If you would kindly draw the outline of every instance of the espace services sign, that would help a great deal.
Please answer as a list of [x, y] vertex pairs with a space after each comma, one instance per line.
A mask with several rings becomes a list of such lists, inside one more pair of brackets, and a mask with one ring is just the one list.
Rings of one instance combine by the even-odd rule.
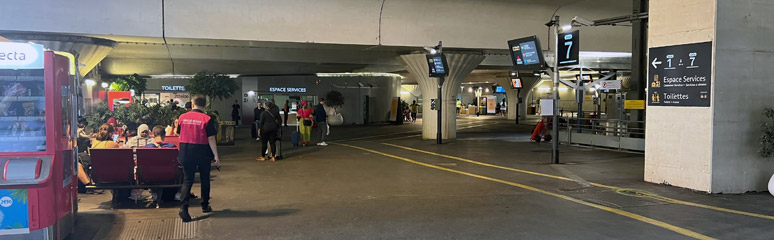
[[0, 42], [0, 69], [40, 69], [44, 68], [43, 53], [43, 46], [36, 44], [19, 43], [11, 42]]

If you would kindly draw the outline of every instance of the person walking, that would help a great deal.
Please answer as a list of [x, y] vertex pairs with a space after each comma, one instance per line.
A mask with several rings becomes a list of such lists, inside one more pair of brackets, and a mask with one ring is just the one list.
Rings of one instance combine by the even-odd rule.
[[284, 119], [283, 117], [284, 122], [284, 126], [287, 127], [288, 125], [288, 120], [290, 108], [289, 104], [290, 106], [289, 100], [286, 100], [286, 103], [284, 104], [283, 111]]
[[328, 145], [325, 141], [328, 131], [327, 114], [324, 107], [325, 102], [325, 98], [320, 98], [320, 102], [315, 106], [314, 111], [314, 121], [317, 123], [320, 135], [320, 139], [317, 145], [320, 146], [326, 146]]
[[417, 103], [415, 99], [410, 106], [410, 107], [412, 122], [416, 122], [417, 118], [418, 110], [419, 105]]
[[279, 109], [274, 103], [268, 102], [266, 105], [267, 110], [263, 111], [259, 119], [260, 126], [259, 133], [261, 137], [262, 146], [261, 151], [261, 156], [255, 159], [261, 161], [265, 161], [267, 152], [268, 144], [270, 145], [271, 151], [271, 156], [270, 161], [273, 162], [276, 160], [276, 142], [278, 135], [279, 128], [281, 127], [281, 122], [280, 118]]
[[257, 102], [257, 106], [254, 110], [254, 122], [252, 125], [251, 129], [251, 133], [252, 137], [256, 139], [256, 141], [260, 140], [260, 137], [257, 132], [260, 127], [259, 123], [260, 117], [264, 110], [264, 109], [261, 102]]
[[301, 136], [301, 145], [306, 146], [310, 144], [311, 136], [311, 130], [313, 123], [312, 115], [313, 109], [309, 105], [308, 101], [302, 101], [301, 103], [302, 107], [298, 110], [298, 114], [297, 116], [299, 124], [299, 132]]
[[[220, 165], [220, 161], [216, 144], [217, 125], [216, 119], [204, 113], [206, 102], [206, 98], [200, 94], [193, 97], [193, 110], [179, 116], [179, 121], [180, 127], [178, 128], [180, 139], [178, 160], [183, 167], [183, 184], [180, 191], [182, 193], [189, 193], [194, 181], [195, 174], [197, 167], [200, 174], [201, 190], [201, 208], [204, 213], [211, 212], [213, 208], [209, 205], [210, 193], [210, 179], [211, 163], [213, 159], [216, 167]], [[181, 208], [178, 214], [184, 222], [190, 222], [192, 219], [188, 211], [190, 194], [183, 194], [181, 201]]]
[[239, 120], [241, 119], [240, 115], [240, 111], [241, 107], [237, 100], [236, 99], [234, 103], [232, 106], [232, 114], [231, 112], [232, 119], [235, 123], [236, 126], [239, 126]]

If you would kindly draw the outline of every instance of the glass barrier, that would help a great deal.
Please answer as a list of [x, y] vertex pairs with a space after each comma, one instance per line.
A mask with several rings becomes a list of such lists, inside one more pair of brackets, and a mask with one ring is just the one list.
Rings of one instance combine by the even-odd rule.
[[44, 71], [41, 69], [29, 70], [18, 70], [0, 69], [0, 152], [33, 152], [46, 150], [45, 107], [45, 88]]

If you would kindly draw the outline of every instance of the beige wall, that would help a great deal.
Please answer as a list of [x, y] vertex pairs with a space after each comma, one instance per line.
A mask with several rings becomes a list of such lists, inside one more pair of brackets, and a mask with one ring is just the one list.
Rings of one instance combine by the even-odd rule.
[[[712, 107], [648, 107], [646, 123], [645, 181], [671, 185], [710, 192], [712, 184], [712, 170], [713, 126]], [[649, 48], [710, 41], [714, 41], [715, 31], [716, 0], [651, 0], [649, 14]], [[712, 83], [712, 98], [715, 102], [715, 79], [713, 70]]]

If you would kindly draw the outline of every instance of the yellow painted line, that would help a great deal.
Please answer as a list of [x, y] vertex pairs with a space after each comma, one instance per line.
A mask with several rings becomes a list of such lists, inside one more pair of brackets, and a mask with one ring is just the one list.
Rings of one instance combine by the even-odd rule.
[[[451, 159], [489, 167], [539, 176], [568, 181], [575, 181], [572, 179], [554, 175], [541, 173], [519, 169], [490, 164], [467, 159], [459, 157], [442, 154], [393, 144], [385, 143], [381, 144], [407, 150]], [[736, 210], [713, 206], [681, 200], [674, 199], [653, 194], [648, 194], [640, 196], [670, 203], [696, 207], [723, 212], [748, 216], [771, 220], [774, 220], [774, 216]], [[601, 184], [599, 183], [589, 182], [591, 185], [614, 190], [625, 190], [625, 188]]]
[[547, 195], [573, 202], [623, 216], [660, 227], [686, 236], [698, 239], [714, 239], [714, 238], [686, 229], [654, 219], [630, 212], [588, 202], [568, 196], [555, 193], [518, 183], [484, 176], [457, 170], [446, 168], [425, 163], [394, 155], [352, 145], [336, 143], [338, 145], [344, 146], [396, 159], [422, 166], [476, 178], [500, 183]]

